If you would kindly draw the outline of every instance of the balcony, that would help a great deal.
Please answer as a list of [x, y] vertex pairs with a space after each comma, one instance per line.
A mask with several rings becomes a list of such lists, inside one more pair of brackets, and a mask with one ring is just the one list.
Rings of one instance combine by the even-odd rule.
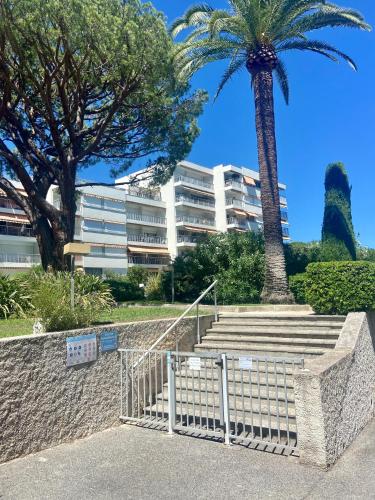
[[176, 222], [196, 226], [196, 225], [201, 226], [215, 227], [215, 221], [214, 219], [197, 217], [185, 215], [181, 215], [176, 217]]
[[145, 256], [141, 255], [137, 256], [133, 255], [129, 255], [128, 260], [128, 264], [133, 265], [159, 266], [165, 265], [169, 265], [170, 261], [171, 260], [167, 257], [159, 257]]
[[242, 183], [231, 179], [227, 179], [225, 182], [225, 188], [228, 188], [241, 191], [243, 190], [243, 185]]
[[182, 195], [183, 194], [177, 194], [176, 197], [176, 203], [185, 203], [189, 204], [203, 207], [215, 210], [215, 202], [210, 200], [198, 197]]
[[282, 230], [282, 234], [284, 239], [290, 239], [290, 237], [289, 228], [283, 227]]
[[7, 198], [4, 197], [0, 197], [0, 209], [4, 209], [21, 212], [23, 213], [23, 210], [11, 200]]
[[167, 238], [162, 236], [150, 236], [142, 234], [128, 234], [128, 242], [135, 242], [149, 244], [163, 245], [167, 245]]
[[287, 223], [288, 221], [288, 213], [285, 211], [281, 210], [281, 221]]
[[130, 188], [127, 193], [129, 196], [150, 200], [157, 201], [161, 201], [161, 197], [160, 193], [145, 189], [146, 190], [138, 189], [132, 189]]
[[15, 226], [7, 225], [3, 225], [5, 226], [0, 226], [0, 235], [15, 236], [30, 237], [34, 237], [34, 235], [31, 228], [26, 227], [21, 225], [13, 225]]
[[213, 191], [214, 188], [213, 183], [206, 182], [195, 178], [181, 175], [180, 175], [175, 178], [175, 183], [179, 183], [191, 185], [200, 187], [208, 190]]
[[158, 225], [162, 225], [165, 226], [167, 222], [165, 217], [146, 215], [144, 215], [136, 213], [128, 213], [126, 214], [127, 222], [129, 222], [142, 223], [154, 225], [154, 224]]
[[21, 268], [26, 267], [30, 267], [34, 265], [40, 264], [41, 260], [39, 255], [30, 255], [8, 254], [0, 254], [0, 267], [19, 267]]
[[227, 220], [227, 225], [236, 228], [246, 231], [250, 229], [246, 223], [234, 217], [228, 217]]

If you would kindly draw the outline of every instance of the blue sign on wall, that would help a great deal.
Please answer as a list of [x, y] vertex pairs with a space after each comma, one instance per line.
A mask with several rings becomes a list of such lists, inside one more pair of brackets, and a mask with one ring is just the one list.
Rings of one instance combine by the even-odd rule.
[[117, 350], [118, 346], [118, 332], [114, 331], [109, 331], [111, 332], [103, 332], [100, 337], [100, 346], [101, 352], [106, 352], [110, 351]]

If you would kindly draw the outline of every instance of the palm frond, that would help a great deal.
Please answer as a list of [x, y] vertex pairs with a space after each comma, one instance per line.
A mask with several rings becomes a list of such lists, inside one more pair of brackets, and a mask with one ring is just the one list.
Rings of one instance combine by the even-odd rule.
[[170, 27], [170, 32], [172, 37], [176, 37], [179, 33], [188, 28], [205, 24], [214, 10], [212, 7], [207, 4], [200, 4], [189, 8], [184, 14], [184, 15], [174, 21]]
[[245, 66], [246, 62], [246, 56], [247, 55], [243, 54], [238, 57], [233, 57], [228, 67], [224, 73], [220, 82], [214, 98], [215, 101], [220, 94], [224, 87], [228, 82], [234, 75], [236, 73]]
[[286, 103], [287, 104], [289, 104], [289, 97], [290, 93], [289, 88], [289, 81], [288, 76], [285, 65], [282, 60], [279, 59], [277, 65], [275, 69], [276, 76], [279, 84]]
[[289, 50], [308, 50], [320, 53], [328, 57], [333, 61], [337, 61], [337, 58], [332, 54], [334, 54], [345, 60], [351, 68], [357, 71], [357, 66], [354, 60], [349, 56], [343, 52], [328, 43], [317, 40], [297, 40], [293, 41], [288, 41], [282, 44], [277, 48], [277, 52], [283, 52]]

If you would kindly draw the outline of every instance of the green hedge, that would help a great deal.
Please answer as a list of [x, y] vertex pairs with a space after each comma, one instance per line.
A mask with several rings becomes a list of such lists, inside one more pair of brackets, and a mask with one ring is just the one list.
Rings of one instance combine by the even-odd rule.
[[144, 294], [143, 290], [139, 288], [136, 284], [130, 282], [125, 278], [118, 277], [120, 278], [110, 278], [105, 281], [109, 286], [112, 294], [116, 302], [136, 301], [140, 301], [144, 300]]
[[289, 277], [289, 285], [292, 292], [295, 298], [297, 304], [307, 304], [306, 293], [306, 273], [300, 273], [302, 274], [297, 274]]
[[366, 311], [373, 310], [375, 306], [375, 264], [370, 262], [335, 262], [313, 263], [307, 267], [306, 280], [306, 297], [307, 301], [318, 314], [345, 314], [355, 311]]

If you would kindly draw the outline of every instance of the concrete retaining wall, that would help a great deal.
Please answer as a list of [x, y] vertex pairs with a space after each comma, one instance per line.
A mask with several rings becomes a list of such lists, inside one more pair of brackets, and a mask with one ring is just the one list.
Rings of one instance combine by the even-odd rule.
[[[66, 337], [117, 330], [119, 334], [119, 346], [125, 348], [137, 348], [146, 349], [166, 330], [173, 320], [169, 319], [134, 323], [111, 325], [72, 331], [2, 339], [0, 343], [0, 462], [2, 462], [68, 441], [89, 435], [120, 423], [119, 419], [120, 409], [119, 375], [120, 371], [119, 355], [116, 351], [101, 354], [99, 351], [97, 361], [69, 368], [66, 367]], [[159, 349], [174, 349], [176, 338], [179, 338], [179, 350], [191, 351], [196, 339], [196, 318], [185, 318], [171, 336], [159, 345]], [[201, 332], [210, 327], [214, 316], [200, 317], [200, 328]]]
[[310, 464], [325, 468], [331, 467], [353, 441], [374, 415], [375, 379], [375, 313], [350, 313], [347, 318], [335, 349], [318, 358], [306, 361], [304, 370], [298, 370], [295, 376], [295, 387], [296, 409], [300, 458], [303, 463]]

